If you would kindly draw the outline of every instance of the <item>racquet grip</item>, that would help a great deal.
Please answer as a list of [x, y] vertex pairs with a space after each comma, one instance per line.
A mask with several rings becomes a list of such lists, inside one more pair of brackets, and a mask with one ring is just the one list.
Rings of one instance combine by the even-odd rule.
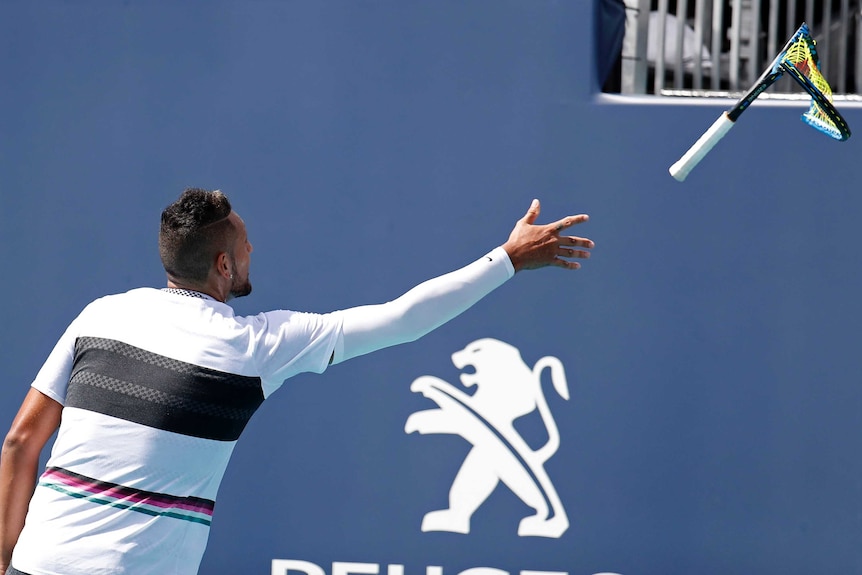
[[727, 112], [724, 112], [712, 125], [689, 149], [680, 159], [669, 168], [670, 174], [677, 180], [681, 182], [685, 180], [690, 171], [701, 161], [714, 146], [734, 125], [734, 121], [729, 118]]

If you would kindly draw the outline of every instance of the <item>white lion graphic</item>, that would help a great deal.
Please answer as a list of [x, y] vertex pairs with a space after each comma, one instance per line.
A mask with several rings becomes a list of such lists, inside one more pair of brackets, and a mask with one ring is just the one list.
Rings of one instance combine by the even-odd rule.
[[[413, 413], [404, 424], [406, 433], [460, 435], [473, 446], [456, 475], [449, 493], [449, 508], [427, 513], [422, 522], [421, 531], [443, 531], [469, 534], [472, 515], [501, 481], [534, 510], [535, 514], [521, 520], [518, 530], [520, 536], [560, 537], [570, 526], [565, 511], [543, 465], [559, 448], [559, 433], [542, 390], [541, 372], [550, 367], [553, 387], [562, 398], [570, 398], [562, 363], [555, 357], [542, 357], [532, 369], [524, 363], [517, 348], [498, 340], [487, 338], [475, 341], [452, 355], [453, 364], [460, 370], [472, 365], [475, 371], [461, 374], [460, 379], [465, 387], [477, 386], [473, 396], [434, 376], [421, 376], [412, 382], [411, 389], [434, 401], [440, 407]], [[540, 449], [532, 450], [514, 427], [514, 420], [535, 410], [539, 412], [547, 430], [548, 440]]]

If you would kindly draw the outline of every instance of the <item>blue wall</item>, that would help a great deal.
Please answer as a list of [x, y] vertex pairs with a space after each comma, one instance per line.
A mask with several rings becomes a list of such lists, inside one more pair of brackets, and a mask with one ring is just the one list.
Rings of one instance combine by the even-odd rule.
[[[548, 269], [519, 276], [464, 315], [422, 340], [292, 380], [261, 408], [238, 447], [223, 485], [202, 574], [271, 573], [273, 559], [308, 561], [330, 574], [339, 569], [386, 573], [389, 565], [404, 565], [404, 573], [455, 575], [473, 567], [625, 575], [862, 573], [862, 356], [859, 352], [862, 281], [858, 240], [862, 171], [857, 138], [839, 145], [797, 121], [805, 105], [758, 102], [683, 185], [671, 179], [666, 170], [729, 103], [691, 106], [600, 97], [593, 67], [592, 3], [581, 0], [307, 2], [82, 3], [5, 1], [0, 7], [0, 236], [4, 251], [3, 385], [0, 389], [0, 421], [7, 425], [57, 336], [86, 303], [102, 294], [164, 284], [155, 244], [159, 212], [187, 186], [222, 188], [247, 222], [254, 247], [254, 296], [234, 302], [240, 314], [280, 307], [320, 312], [391, 299], [422, 280], [467, 263], [501, 242], [534, 196], [543, 199], [543, 221], [582, 211], [592, 216], [581, 231], [598, 242], [593, 259], [574, 275]], [[475, 511], [469, 535], [419, 530], [424, 513], [443, 507], [468, 445], [455, 435], [407, 435], [404, 421], [434, 404], [409, 389], [414, 379], [428, 374], [456, 384], [459, 373], [448, 357], [472, 341], [487, 336], [517, 346], [528, 366], [549, 355], [565, 364], [571, 399], [561, 400], [546, 378], [544, 389], [561, 436], [560, 447], [545, 466], [572, 524], [561, 537], [518, 537], [518, 524], [531, 510], [503, 484]], [[840, 105], [851, 127], [862, 127], [862, 108]], [[541, 445], [543, 428], [532, 423], [521, 434]]]

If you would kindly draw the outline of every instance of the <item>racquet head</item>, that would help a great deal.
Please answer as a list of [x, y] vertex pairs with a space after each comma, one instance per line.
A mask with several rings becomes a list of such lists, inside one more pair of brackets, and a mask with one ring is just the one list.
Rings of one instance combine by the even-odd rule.
[[781, 61], [781, 67], [812, 96], [810, 109], [801, 117], [807, 124], [839, 141], [847, 140], [851, 134], [848, 124], [834, 107], [831, 88], [821, 72], [820, 63], [815, 41], [810, 34], [807, 24], [803, 23], [792, 40]]

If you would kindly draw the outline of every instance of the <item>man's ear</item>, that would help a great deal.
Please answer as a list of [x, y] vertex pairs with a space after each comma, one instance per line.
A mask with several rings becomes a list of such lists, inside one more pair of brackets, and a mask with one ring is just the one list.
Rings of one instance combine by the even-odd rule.
[[232, 278], [230, 258], [226, 252], [219, 252], [216, 258], [216, 270], [219, 275], [228, 278]]

